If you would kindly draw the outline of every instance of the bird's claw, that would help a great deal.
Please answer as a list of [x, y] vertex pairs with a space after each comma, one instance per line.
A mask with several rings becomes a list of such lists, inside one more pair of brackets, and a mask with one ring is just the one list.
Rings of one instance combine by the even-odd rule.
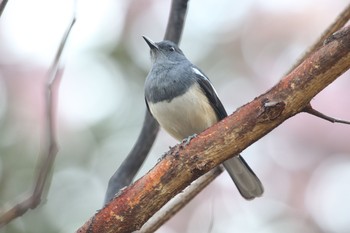
[[191, 140], [197, 137], [197, 134], [194, 134], [190, 136], [184, 139], [183, 139], [182, 143], [185, 143], [186, 147], [190, 142]]

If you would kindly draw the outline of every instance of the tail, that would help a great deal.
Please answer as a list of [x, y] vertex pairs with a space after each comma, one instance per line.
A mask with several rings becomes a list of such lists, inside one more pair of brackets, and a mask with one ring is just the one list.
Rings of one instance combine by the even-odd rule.
[[264, 190], [262, 183], [242, 157], [238, 155], [224, 162], [223, 164], [225, 168], [231, 177], [238, 189], [240, 193], [245, 199], [250, 200], [259, 197], [263, 194]]

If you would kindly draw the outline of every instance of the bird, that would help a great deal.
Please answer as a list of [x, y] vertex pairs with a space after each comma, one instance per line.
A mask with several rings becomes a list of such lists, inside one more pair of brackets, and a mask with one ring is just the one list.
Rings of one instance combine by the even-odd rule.
[[[146, 78], [144, 86], [145, 101], [148, 110], [164, 130], [168, 132], [171, 136], [180, 141], [194, 135], [198, 134], [226, 117], [227, 113], [217, 93], [208, 77], [196, 66], [189, 61], [179, 47], [173, 41], [165, 40], [156, 43], [144, 35], [143, 37], [150, 49], [150, 54], [152, 66]], [[264, 189], [260, 180], [246, 162], [241, 155], [236, 155], [222, 163], [224, 167], [235, 184], [242, 197], [249, 200], [262, 196]]]

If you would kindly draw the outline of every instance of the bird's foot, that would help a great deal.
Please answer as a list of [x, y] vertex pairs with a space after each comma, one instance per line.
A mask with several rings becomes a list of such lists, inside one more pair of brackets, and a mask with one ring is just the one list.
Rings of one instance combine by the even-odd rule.
[[182, 140], [182, 143], [186, 143], [185, 144], [186, 147], [190, 142], [191, 140], [197, 137], [197, 134], [194, 134]]

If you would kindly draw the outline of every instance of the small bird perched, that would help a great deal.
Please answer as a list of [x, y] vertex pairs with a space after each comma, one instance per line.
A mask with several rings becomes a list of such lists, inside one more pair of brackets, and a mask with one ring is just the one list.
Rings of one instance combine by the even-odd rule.
[[[160, 125], [171, 135], [176, 139], [181, 140], [195, 134], [199, 134], [203, 131], [227, 116], [227, 114], [215, 90], [210, 81], [203, 72], [189, 61], [180, 49], [175, 43], [166, 40], [156, 43], [144, 36], [143, 37], [150, 48], [152, 67], [145, 81], [145, 97], [147, 108]], [[223, 163], [242, 196], [246, 199], [250, 200], [263, 195], [263, 186], [258, 178], [240, 155], [236, 155]]]

